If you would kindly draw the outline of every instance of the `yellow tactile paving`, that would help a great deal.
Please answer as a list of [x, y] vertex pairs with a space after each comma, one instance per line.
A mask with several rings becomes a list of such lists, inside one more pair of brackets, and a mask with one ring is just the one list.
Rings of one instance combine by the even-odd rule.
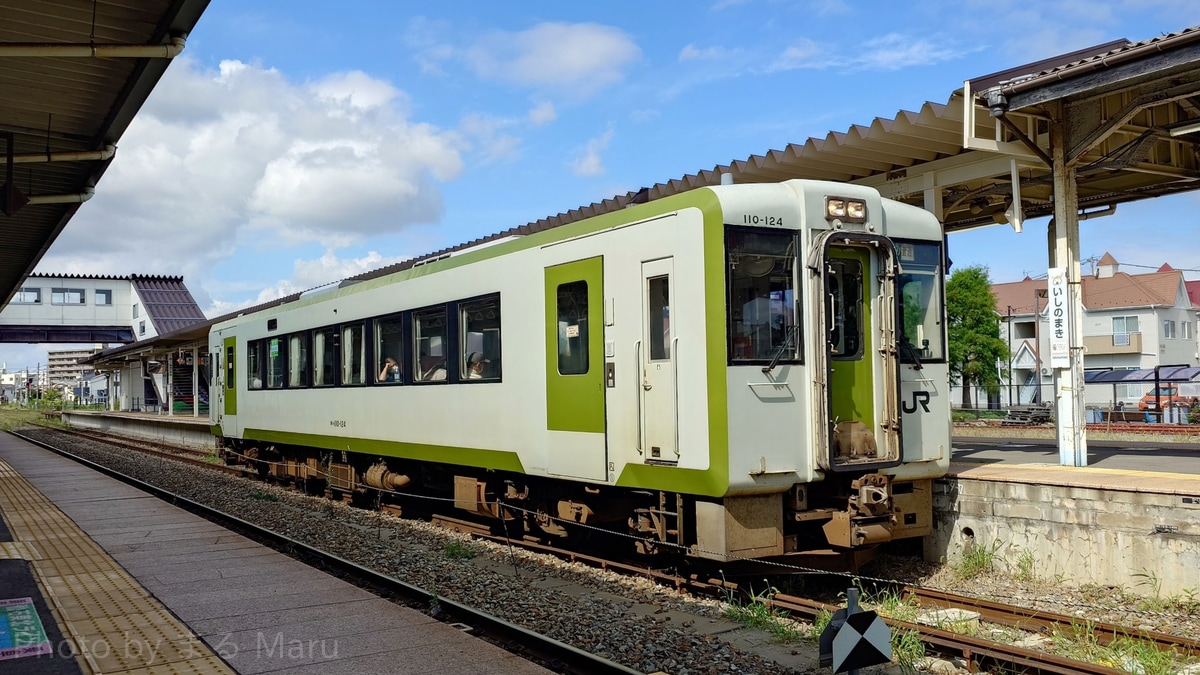
[[22, 542], [0, 542], [0, 559], [14, 559], [33, 560], [37, 559], [40, 555], [35, 547], [30, 544]]
[[119, 673], [133, 675], [233, 673], [204, 643], [197, 638], [56, 507], [5, 462], [0, 459], [0, 507], [15, 541], [0, 544], [0, 557], [29, 560], [55, 617], [86, 672], [100, 674]]

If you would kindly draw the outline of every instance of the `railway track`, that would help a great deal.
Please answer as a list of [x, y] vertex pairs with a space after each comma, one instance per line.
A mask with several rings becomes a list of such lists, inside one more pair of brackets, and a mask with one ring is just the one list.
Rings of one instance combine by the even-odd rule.
[[[558, 673], [610, 675], [637, 675], [637, 671], [516, 625], [363, 566], [188, 498], [131, 477], [103, 465], [17, 432], [10, 432], [26, 441], [73, 460], [275, 549], [339, 576], [388, 599], [416, 607], [437, 607], [438, 619], [460, 628], [469, 628], [475, 635], [506, 647], [509, 651], [541, 664]], [[133, 449], [172, 459], [183, 460], [179, 455], [140, 448]], [[194, 464], [219, 469], [220, 465], [199, 461]]]
[[[980, 669], [1007, 672], [1068, 674], [1073, 673], [1111, 674], [1125, 672], [1108, 666], [1065, 658], [1034, 649], [992, 641], [939, 628], [884, 617], [887, 623], [896, 629], [916, 632], [931, 652], [964, 659], [972, 673]], [[441, 518], [445, 526], [474, 536], [606, 570], [645, 577], [682, 591], [724, 599], [738, 591], [737, 584], [701, 575], [681, 575], [654, 570], [636, 562], [618, 561], [537, 543], [496, 536], [471, 523], [453, 518]], [[1080, 618], [928, 589], [905, 587], [903, 593], [927, 609], [965, 609], [978, 612], [982, 621], [1044, 635], [1054, 630], [1077, 631]], [[254, 537], [281, 550], [302, 552], [304, 557], [388, 595], [409, 598], [418, 603], [427, 603], [433, 595], [372, 571], [241, 520], [220, 513], [204, 505], [196, 504], [196, 512], [229, 527], [244, 528]], [[1200, 657], [1200, 641], [1098, 622], [1086, 622], [1097, 643], [1105, 646], [1120, 637], [1135, 638], [1181, 657]], [[254, 475], [237, 467], [228, 467], [195, 457], [205, 453], [168, 448], [159, 444], [131, 445], [127, 439], [106, 434], [89, 433], [80, 435], [160, 457], [237, 475]], [[779, 594], [761, 601], [769, 607], [806, 621], [812, 622], [823, 612], [836, 611], [837, 606], [791, 595]], [[49, 448], [180, 504], [186, 500], [73, 455]], [[468, 625], [478, 625], [491, 634], [490, 620], [472, 617], [470, 608], [441, 601], [447, 608], [447, 614]], [[550, 659], [566, 664], [570, 661], [558, 655], [558, 648], [575, 649], [562, 644], [546, 650]], [[589, 666], [579, 671], [566, 670], [562, 672], [635, 672], [628, 670], [599, 671]], [[530, 636], [512, 638], [519, 644], [535, 644]]]

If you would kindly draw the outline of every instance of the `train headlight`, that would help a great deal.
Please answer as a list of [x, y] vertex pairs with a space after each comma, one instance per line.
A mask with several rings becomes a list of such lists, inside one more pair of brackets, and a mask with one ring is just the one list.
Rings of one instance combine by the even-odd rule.
[[838, 219], [850, 222], [865, 222], [867, 218], [867, 210], [865, 201], [858, 199], [850, 199], [838, 197], [826, 197], [826, 218], [831, 220]]

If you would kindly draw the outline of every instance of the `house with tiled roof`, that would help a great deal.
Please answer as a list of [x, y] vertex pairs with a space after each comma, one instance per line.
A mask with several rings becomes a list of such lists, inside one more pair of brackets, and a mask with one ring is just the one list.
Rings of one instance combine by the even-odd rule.
[[[1106, 252], [1096, 265], [1093, 273], [1082, 277], [1084, 371], [1146, 369], [1161, 365], [1200, 365], [1196, 332], [1197, 311], [1200, 307], [1200, 282], [1187, 282], [1181, 272], [1165, 264], [1153, 273], [1132, 274], [1121, 271], [1118, 259]], [[1047, 280], [1026, 278], [1022, 281], [992, 285], [1000, 323], [1000, 337], [1009, 344], [1010, 363], [1006, 369], [1012, 376], [1002, 383], [1001, 403], [1019, 404], [1051, 399], [1053, 374], [1049, 366], [1049, 321], [1046, 298]], [[1089, 404], [1135, 403], [1150, 386], [1143, 384], [1088, 387], [1087, 400]]]

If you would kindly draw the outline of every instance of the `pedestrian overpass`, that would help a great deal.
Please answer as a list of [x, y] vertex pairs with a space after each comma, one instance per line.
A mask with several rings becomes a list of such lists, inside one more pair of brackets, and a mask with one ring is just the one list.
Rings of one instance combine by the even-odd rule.
[[182, 277], [137, 275], [121, 276], [54, 276], [35, 274], [27, 277], [0, 313], [0, 343], [129, 343], [148, 339], [205, 321], [205, 316], [184, 284]]

